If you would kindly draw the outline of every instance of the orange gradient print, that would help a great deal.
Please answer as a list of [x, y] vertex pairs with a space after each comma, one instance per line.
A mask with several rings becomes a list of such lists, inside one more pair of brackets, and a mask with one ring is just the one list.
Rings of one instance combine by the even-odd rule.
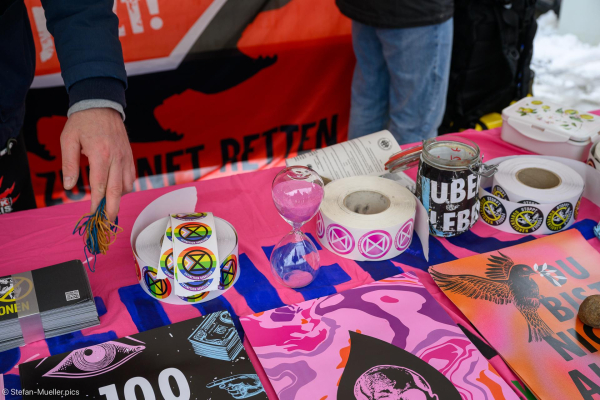
[[543, 399], [600, 399], [600, 329], [593, 329], [582, 324], [577, 317], [578, 307], [587, 296], [600, 293], [600, 254], [583, 237], [578, 231], [573, 229], [511, 247], [430, 267], [430, 273], [439, 287], [475, 326], [537, 397]]

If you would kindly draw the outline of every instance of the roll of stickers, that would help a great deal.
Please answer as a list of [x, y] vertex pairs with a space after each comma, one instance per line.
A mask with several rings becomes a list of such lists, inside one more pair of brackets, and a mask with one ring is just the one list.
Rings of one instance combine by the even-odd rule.
[[[498, 171], [493, 177], [482, 181], [480, 192], [480, 215], [483, 222], [505, 232], [524, 234], [549, 234], [561, 231], [570, 227], [576, 219], [582, 195], [596, 204], [600, 204], [600, 173], [583, 163], [561, 157], [533, 156], [513, 156], [494, 159], [487, 162], [489, 164], [499, 164]], [[490, 192], [483, 188], [492, 188]]]
[[582, 177], [571, 168], [559, 162], [546, 159], [541, 160], [524, 156], [505, 161], [499, 164], [498, 171], [493, 177], [492, 193], [497, 196], [509, 201], [525, 204], [546, 204], [559, 203], [575, 199], [574, 205], [583, 192], [585, 185]]
[[384, 178], [359, 176], [336, 180], [325, 186], [325, 195], [317, 217], [317, 235], [322, 245], [329, 250], [343, 257], [359, 261], [371, 261], [392, 259], [405, 251], [411, 243], [414, 230], [418, 233], [426, 258], [428, 258], [428, 225], [427, 212], [410, 191], [397, 183]]
[[[178, 296], [175, 292], [177, 283], [174, 278], [176, 263], [172, 253], [168, 254], [161, 254], [161, 239], [165, 234], [170, 217], [164, 217], [165, 213], [174, 213], [194, 209], [197, 197], [195, 188], [186, 188], [172, 192], [160, 197], [143, 210], [138, 217], [132, 230], [131, 240], [137, 277], [141, 287], [147, 294], [156, 299], [171, 304], [178, 304], [201, 303], [215, 298], [221, 295], [234, 285], [240, 275], [240, 270], [238, 262], [238, 239], [236, 231], [230, 223], [218, 217], [214, 217], [216, 239], [219, 256], [218, 263], [220, 275], [218, 288], [214, 290], [198, 292], [187, 296]], [[167, 278], [159, 279], [157, 266], [160, 266]]]
[[187, 214], [183, 213], [171, 215], [173, 255], [176, 262], [175, 277], [176, 285], [175, 289], [176, 295], [185, 297], [193, 296], [202, 292], [218, 289], [220, 272], [218, 268], [219, 253], [217, 243], [218, 231], [213, 214], [209, 212]]

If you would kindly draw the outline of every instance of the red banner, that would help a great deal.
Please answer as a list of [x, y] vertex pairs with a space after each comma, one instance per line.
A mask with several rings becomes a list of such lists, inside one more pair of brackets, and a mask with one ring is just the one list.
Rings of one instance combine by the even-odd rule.
[[[299, 152], [337, 143], [346, 139], [349, 111], [351, 78], [354, 64], [349, 21], [338, 12], [333, 0], [249, 0], [242, 3], [225, 0], [182, 0], [175, 6], [165, 0], [116, 0], [114, 9], [119, 17], [119, 31], [129, 77], [125, 123], [130, 136], [138, 175], [134, 190], [142, 190], [282, 165], [284, 159]], [[58, 71], [59, 67], [52, 39], [45, 28], [45, 21], [39, 0], [26, 0], [36, 41], [37, 59], [36, 79], [28, 97], [26, 121], [24, 128], [38, 207], [89, 199], [87, 160], [82, 160], [82, 169], [77, 187], [70, 191], [62, 190], [59, 136], [65, 123], [68, 99]]]

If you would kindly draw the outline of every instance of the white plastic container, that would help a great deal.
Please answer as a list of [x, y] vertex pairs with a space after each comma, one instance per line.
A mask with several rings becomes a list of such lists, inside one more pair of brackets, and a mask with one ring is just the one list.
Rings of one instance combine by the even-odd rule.
[[539, 154], [564, 157], [582, 161], [586, 160], [592, 140], [600, 133], [600, 117], [589, 113], [585, 113], [532, 97], [527, 97], [502, 110], [502, 116], [503, 122], [501, 134], [502, 140]]

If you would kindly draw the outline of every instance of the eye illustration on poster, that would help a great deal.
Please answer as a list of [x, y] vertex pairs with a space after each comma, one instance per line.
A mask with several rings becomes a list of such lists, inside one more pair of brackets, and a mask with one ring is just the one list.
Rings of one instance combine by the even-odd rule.
[[350, 331], [350, 355], [339, 384], [337, 399], [379, 400], [462, 400], [461, 395], [450, 381], [438, 370], [416, 356], [396, 346], [375, 338]]
[[[140, 345], [136, 346], [112, 341], [80, 349], [74, 350], [65, 357], [58, 365], [42, 376], [49, 377], [76, 378], [83, 378], [97, 376], [112, 370], [122, 365], [130, 359], [144, 350], [146, 346]], [[44, 362], [40, 362], [39, 366]]]
[[[445, 395], [458, 392], [465, 399], [481, 400], [497, 398], [516, 400], [517, 396], [497, 374], [486, 359], [434, 299], [414, 274], [406, 273], [327, 296], [239, 318], [245, 333], [276, 393], [280, 400], [311, 399], [355, 399], [354, 390], [357, 381], [376, 383], [388, 387], [388, 399], [415, 400], [427, 400], [412, 396], [413, 390], [404, 394], [399, 386], [392, 391], [392, 381], [399, 381], [400, 377], [383, 379], [386, 370], [392, 377], [413, 371], [423, 379], [440, 400], [445, 400]], [[371, 368], [383, 366], [379, 373], [367, 373]], [[372, 398], [386, 399], [384, 395]]]
[[449, 275], [431, 269], [431, 274], [436, 283], [442, 290], [457, 293], [475, 299], [483, 299], [499, 305], [510, 305], [516, 307], [525, 319], [528, 326], [529, 336], [528, 341], [542, 341], [544, 337], [552, 335], [552, 331], [539, 315], [540, 300], [539, 285], [531, 278], [538, 273], [532, 267], [521, 264], [514, 264], [513, 260], [498, 251], [499, 256], [491, 255], [488, 259], [488, 267], [485, 272], [486, 277], [471, 275]]
[[262, 385], [244, 349], [228, 312], [223, 311], [150, 330], [119, 339], [24, 363], [19, 365], [22, 388], [30, 391], [23, 396], [24, 400], [39, 398], [36, 390], [78, 390], [77, 397], [104, 400], [165, 399], [231, 400], [252, 398], [252, 400], [268, 399]]

